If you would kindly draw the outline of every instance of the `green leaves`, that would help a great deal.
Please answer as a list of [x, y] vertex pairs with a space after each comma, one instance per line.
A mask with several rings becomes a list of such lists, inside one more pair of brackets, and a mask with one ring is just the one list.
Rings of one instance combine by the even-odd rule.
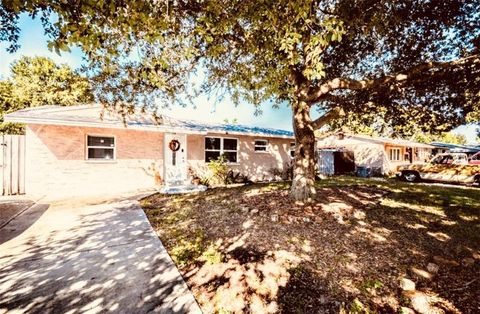
[[[20, 109], [45, 105], [66, 105], [64, 106], [93, 102], [93, 97], [90, 85], [87, 79], [72, 71], [72, 69], [65, 65], [57, 65], [50, 59], [43, 57], [24, 57], [12, 63], [11, 67], [12, 77], [8, 80], [0, 81], [0, 113], [2, 117], [4, 113], [12, 112]], [[16, 133], [24, 129], [2, 123], [0, 130]]]
[[332, 17], [330, 17], [318, 23], [322, 26], [317, 33], [310, 36], [310, 40], [305, 46], [305, 68], [303, 71], [303, 75], [310, 80], [320, 80], [326, 76], [326, 71], [324, 63], [322, 61], [323, 52], [336, 42], [340, 42], [345, 32], [343, 21]]
[[302, 35], [298, 33], [294, 32], [287, 32], [281, 42], [280, 49], [278, 50], [285, 52], [286, 56], [287, 56], [288, 62], [289, 65], [293, 65], [297, 64], [301, 62], [300, 56], [299, 56], [298, 52], [302, 37]]
[[[58, 0], [14, 1], [5, 1], [0, 10], [0, 40], [11, 43], [10, 50], [16, 50], [18, 37], [18, 14], [23, 13], [40, 16], [48, 36], [52, 39], [49, 48], [60, 53], [72, 46], [79, 46], [87, 55], [89, 63], [86, 69], [94, 83], [95, 94], [101, 102], [118, 108], [144, 104], [155, 108], [189, 102], [200, 92], [220, 97], [229, 94], [235, 103], [250, 102], [257, 106], [267, 102], [273, 106], [294, 100], [300, 90], [304, 93], [336, 77], [368, 80], [402, 71], [429, 60], [434, 61], [459, 58], [470, 53], [478, 44], [480, 4], [476, 0], [408, 1], [353, 1], [275, 0], [130, 1], [126, 4], [111, 0], [68, 2]], [[346, 104], [344, 109], [363, 123], [377, 123], [372, 116], [381, 115], [385, 125], [400, 132], [418, 125], [442, 131], [467, 121], [477, 123], [480, 119], [479, 67], [477, 62], [472, 68], [436, 73], [430, 72], [409, 87], [392, 84], [363, 92], [345, 89], [330, 93], [330, 100], [322, 100], [321, 107], [326, 110], [333, 105], [333, 97]], [[299, 79], [291, 80], [293, 73]], [[192, 80], [202, 87], [193, 86]]]

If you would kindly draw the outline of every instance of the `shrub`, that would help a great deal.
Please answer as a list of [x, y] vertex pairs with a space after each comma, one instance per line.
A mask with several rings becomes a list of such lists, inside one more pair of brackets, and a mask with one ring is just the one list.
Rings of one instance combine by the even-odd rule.
[[274, 167], [269, 170], [270, 173], [277, 181], [279, 177], [281, 179], [279, 180], [287, 181], [292, 180], [293, 176], [293, 163], [291, 162], [285, 162], [281, 170], [280, 168]]
[[229, 184], [236, 183], [240, 183], [247, 184], [252, 182], [247, 175], [245, 175], [239, 172], [236, 172], [232, 170], [230, 170], [227, 176], [227, 183]]
[[205, 235], [202, 230], [197, 229], [193, 232], [189, 236], [182, 239], [171, 249], [170, 254], [175, 263], [181, 267], [187, 266], [193, 263], [201, 256], [204, 251], [205, 243]]
[[234, 183], [250, 183], [248, 176], [236, 171], [231, 170], [228, 166], [226, 159], [222, 155], [218, 159], [212, 160], [208, 163], [208, 167], [211, 172], [211, 178], [201, 178], [202, 182], [204, 180], [208, 182], [208, 183], [212, 182], [213, 183], [226, 185]]
[[208, 167], [212, 173], [212, 177], [213, 181], [216, 181], [217, 183], [227, 185], [228, 183], [228, 175], [230, 170], [229, 169], [226, 160], [224, 156], [220, 156], [218, 159], [209, 161], [208, 166]]
[[216, 264], [223, 262], [224, 258], [224, 257], [220, 251], [215, 246], [211, 245], [200, 255], [199, 259], [200, 261], [204, 261], [207, 265], [211, 265]]

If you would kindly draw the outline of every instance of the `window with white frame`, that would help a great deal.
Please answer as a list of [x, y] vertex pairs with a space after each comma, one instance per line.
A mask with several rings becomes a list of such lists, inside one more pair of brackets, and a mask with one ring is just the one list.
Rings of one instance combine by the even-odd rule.
[[238, 140], [234, 138], [205, 137], [205, 162], [209, 162], [209, 161], [218, 159], [222, 155], [228, 163], [236, 163], [238, 160], [237, 156], [238, 150]]
[[115, 138], [106, 136], [95, 136], [87, 135], [87, 160], [115, 160]]
[[400, 161], [400, 148], [390, 148], [389, 151], [389, 160], [392, 161]]
[[295, 142], [291, 142], [290, 145], [290, 155], [293, 159], [295, 156]]
[[254, 144], [255, 144], [254, 150], [256, 151], [254, 152], [267, 152], [268, 148], [268, 140], [255, 140]]

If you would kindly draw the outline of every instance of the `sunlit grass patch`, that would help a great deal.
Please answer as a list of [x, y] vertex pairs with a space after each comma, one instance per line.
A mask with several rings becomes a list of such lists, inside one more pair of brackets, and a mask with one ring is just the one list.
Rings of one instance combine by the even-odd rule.
[[416, 211], [420, 213], [427, 213], [439, 216], [440, 217], [445, 217], [444, 209], [440, 206], [423, 205], [423, 204], [415, 202], [414, 203], [403, 200], [398, 200], [389, 197], [382, 200], [381, 205], [391, 208], [403, 208], [407, 207], [412, 210]]
[[202, 253], [200, 257], [199, 258], [200, 261], [204, 261], [206, 264], [210, 265], [217, 264], [223, 262], [224, 258], [224, 256], [220, 251], [216, 245], [210, 244]]
[[172, 258], [178, 266], [183, 267], [188, 265], [192, 263], [202, 255], [204, 249], [203, 238], [201, 237], [197, 237], [192, 239], [183, 239], [178, 242], [175, 246], [171, 248], [170, 253]]

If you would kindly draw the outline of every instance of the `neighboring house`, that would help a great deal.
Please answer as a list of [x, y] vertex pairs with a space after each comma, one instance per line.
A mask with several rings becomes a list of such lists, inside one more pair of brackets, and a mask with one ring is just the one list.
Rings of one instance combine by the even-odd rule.
[[439, 142], [432, 142], [431, 145], [435, 147], [434, 153], [465, 153], [469, 156], [471, 156], [480, 151], [480, 146], [474, 145], [467, 145], [455, 144]]
[[413, 163], [422, 163], [426, 161], [431, 157], [434, 146], [429, 145], [406, 140], [377, 137], [339, 132], [340, 133], [332, 134], [317, 138], [317, 147], [319, 150], [332, 149], [345, 150], [353, 152], [353, 156], [356, 167], [366, 167], [371, 168], [374, 173], [387, 174], [395, 172], [398, 166]]
[[168, 185], [180, 185], [190, 183], [189, 168], [199, 173], [205, 170], [208, 161], [224, 155], [232, 169], [246, 175], [253, 181], [260, 181], [272, 179], [271, 168], [282, 169], [290, 162], [294, 143], [293, 133], [289, 131], [265, 128], [237, 125], [205, 123], [175, 119], [163, 116], [158, 121], [148, 114], [137, 114], [127, 117], [125, 123], [118, 115], [105, 113], [102, 120], [100, 116], [102, 110], [101, 106], [75, 106], [71, 107], [47, 106], [22, 110], [5, 115], [5, 121], [22, 123], [26, 123], [26, 193], [40, 195], [59, 192], [70, 194], [80, 194], [105, 191], [118, 192], [150, 187], [162, 181]]

